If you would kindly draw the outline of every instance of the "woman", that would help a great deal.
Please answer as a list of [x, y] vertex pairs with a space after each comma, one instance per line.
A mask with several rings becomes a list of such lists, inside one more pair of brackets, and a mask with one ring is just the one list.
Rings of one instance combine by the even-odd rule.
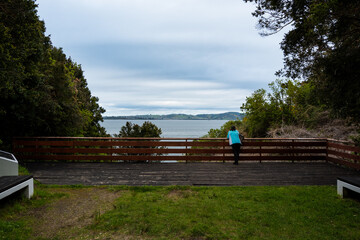
[[236, 130], [235, 126], [232, 126], [230, 130], [227, 135], [227, 139], [229, 139], [229, 145], [231, 145], [233, 150], [234, 156], [234, 163], [232, 164], [238, 165], [239, 156], [241, 143], [239, 135], [240, 135], [238, 131]]

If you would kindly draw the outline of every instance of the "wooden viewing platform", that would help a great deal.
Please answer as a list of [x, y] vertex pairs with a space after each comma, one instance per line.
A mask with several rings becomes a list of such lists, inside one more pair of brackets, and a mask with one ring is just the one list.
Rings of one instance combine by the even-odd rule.
[[360, 176], [360, 172], [353, 170], [344, 168], [328, 163], [322, 163], [316, 162], [312, 163], [270, 162], [263, 163], [249, 162], [241, 162], [238, 166], [231, 163], [27, 163], [26, 166], [33, 175], [35, 179], [44, 184], [61, 184], [108, 185], [183, 185], [206, 186], [233, 186], [240, 185], [245, 186], [268, 185], [336, 185], [337, 177], [344, 176]]
[[61, 137], [38, 137], [36, 138], [15, 138], [13, 142], [13, 152], [19, 160], [27, 166], [36, 179], [43, 183], [50, 184], [74, 184], [97, 185], [109, 184], [132, 185], [295, 185], [335, 185], [337, 177], [346, 176], [358, 176], [360, 168], [360, 148], [344, 142], [328, 139], [270, 139], [266, 138], [246, 139], [241, 149], [239, 166], [232, 165], [233, 155], [227, 140], [222, 138], [212, 139], [188, 138], [83, 138]]

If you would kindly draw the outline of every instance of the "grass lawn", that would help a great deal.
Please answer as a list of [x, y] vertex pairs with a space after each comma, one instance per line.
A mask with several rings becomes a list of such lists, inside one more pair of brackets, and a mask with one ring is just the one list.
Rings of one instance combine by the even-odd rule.
[[337, 196], [335, 186], [295, 186], [277, 187], [273, 186], [255, 187], [181, 187], [177, 186], [163, 187], [135, 187], [117, 186], [99, 187], [65, 186], [52, 186], [36, 185], [35, 190], [35, 196], [30, 200], [22, 199], [2, 201], [0, 209], [0, 239], [303, 239], [360, 239], [360, 202], [352, 199], [342, 199]]

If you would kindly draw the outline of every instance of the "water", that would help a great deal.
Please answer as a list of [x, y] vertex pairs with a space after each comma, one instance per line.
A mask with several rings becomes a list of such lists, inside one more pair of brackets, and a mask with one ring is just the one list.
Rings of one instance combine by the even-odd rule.
[[150, 121], [158, 127], [162, 129], [162, 133], [161, 137], [170, 138], [197, 138], [206, 135], [211, 128], [220, 128], [227, 120], [111, 120], [107, 119], [101, 124], [106, 130], [110, 134], [118, 134], [122, 126], [125, 126], [126, 122], [128, 121], [141, 126], [145, 121]]

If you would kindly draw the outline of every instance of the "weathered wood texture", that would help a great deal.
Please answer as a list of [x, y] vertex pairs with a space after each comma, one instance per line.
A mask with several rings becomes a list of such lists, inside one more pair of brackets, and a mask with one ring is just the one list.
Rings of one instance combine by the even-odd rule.
[[[13, 142], [13, 151], [17, 158], [22, 162], [31, 161], [60, 161], [83, 162], [131, 162], [138, 161], [149, 162], [153, 161], [206, 162], [222, 162], [233, 161], [232, 151], [226, 139], [219, 138], [215, 139], [185, 138], [87, 138], [65, 137], [34, 137], [32, 138], [15, 138]], [[347, 142], [338, 141], [330, 139], [279, 139], [259, 138], [255, 139], [247, 138], [244, 142], [241, 150], [240, 161], [328, 161], [355, 169], [360, 170], [360, 148], [354, 146]]]
[[349, 167], [355, 169], [360, 170], [360, 147], [356, 147], [351, 144], [347, 142], [340, 141], [334, 140], [329, 139], [327, 142], [327, 155], [326, 160], [341, 165]]
[[238, 165], [234, 165], [230, 163], [122, 163], [85, 163], [77, 162], [73, 163], [59, 162], [27, 162], [26, 166], [34, 177], [37, 180], [44, 184], [61, 184], [108, 185], [129, 185], [133, 186], [146, 185], [184, 185], [217, 186], [245, 186], [268, 185], [336, 185], [337, 176], [359, 176], [359, 172], [351, 169], [340, 167], [330, 163], [321, 162], [268, 162], [264, 163], [250, 162], [242, 162]]
[[[55, 138], [51, 137], [43, 138], [15, 138], [13, 142], [13, 151], [18, 159], [22, 161], [89, 161], [93, 162], [146, 161], [181, 161], [190, 162], [195, 161], [220, 162], [233, 161], [232, 149], [228, 144], [228, 140], [224, 139], [174, 138], [63, 138]], [[240, 161], [314, 161], [325, 161], [326, 157], [327, 143], [326, 139], [246, 139], [241, 150]]]

